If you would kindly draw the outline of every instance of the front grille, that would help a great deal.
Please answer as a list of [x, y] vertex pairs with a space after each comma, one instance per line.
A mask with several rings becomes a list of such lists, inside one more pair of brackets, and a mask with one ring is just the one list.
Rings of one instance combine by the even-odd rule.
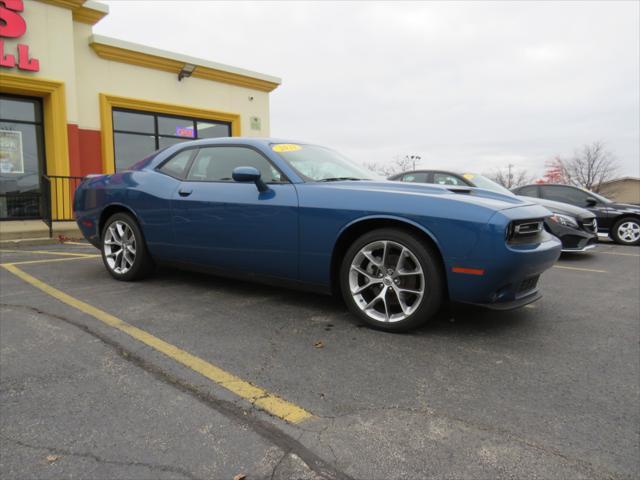
[[597, 221], [594, 217], [594, 219], [585, 221], [582, 222], [582, 228], [586, 231], [590, 233], [597, 233]]
[[537, 285], [539, 279], [539, 275], [529, 277], [522, 281], [518, 287], [517, 292], [516, 290], [516, 295], [520, 295], [531, 291], [535, 289]]

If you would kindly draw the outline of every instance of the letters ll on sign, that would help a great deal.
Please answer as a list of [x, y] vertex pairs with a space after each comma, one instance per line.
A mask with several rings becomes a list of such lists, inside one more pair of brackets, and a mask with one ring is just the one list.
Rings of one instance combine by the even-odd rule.
[[[0, 0], [0, 37], [16, 39], [21, 37], [26, 33], [27, 27], [26, 22], [19, 12], [23, 12], [24, 8], [23, 0]], [[6, 68], [17, 68], [21, 70], [36, 72], [40, 70], [39, 60], [35, 58], [30, 58], [29, 46], [20, 42], [17, 46], [16, 51], [8, 53], [5, 49], [5, 41], [0, 38], [0, 66]]]

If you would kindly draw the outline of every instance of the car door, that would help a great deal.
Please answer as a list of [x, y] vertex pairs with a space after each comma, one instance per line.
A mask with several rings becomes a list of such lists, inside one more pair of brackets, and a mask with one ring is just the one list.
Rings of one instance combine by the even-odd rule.
[[[254, 273], [292, 279], [298, 279], [298, 199], [296, 189], [275, 166], [257, 150], [246, 146], [225, 146], [201, 147], [192, 162], [186, 177], [175, 193], [172, 202], [173, 228], [179, 257], [191, 263], [243, 273]], [[254, 183], [235, 182], [231, 179], [234, 168], [243, 166], [256, 167], [261, 173], [261, 178], [268, 186], [268, 191], [260, 192]]]
[[578, 188], [564, 185], [541, 185], [540, 187], [543, 198], [555, 201], [566, 203], [587, 209], [596, 215], [599, 228], [609, 229], [611, 221], [608, 207], [586, 191]]

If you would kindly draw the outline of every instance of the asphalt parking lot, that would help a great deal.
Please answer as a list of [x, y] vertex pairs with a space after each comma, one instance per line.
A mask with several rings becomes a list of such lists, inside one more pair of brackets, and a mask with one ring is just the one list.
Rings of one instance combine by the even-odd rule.
[[0, 478], [230, 479], [243, 474], [247, 479], [332, 478], [382, 479], [431, 478], [638, 478], [640, 474], [640, 249], [604, 243], [589, 255], [565, 257], [540, 280], [544, 298], [530, 307], [506, 313], [459, 306], [422, 329], [408, 334], [388, 334], [363, 327], [339, 302], [327, 297], [171, 270], [161, 270], [150, 280], [130, 284], [117, 282], [107, 274], [94, 248], [80, 243], [0, 251], [0, 304]]

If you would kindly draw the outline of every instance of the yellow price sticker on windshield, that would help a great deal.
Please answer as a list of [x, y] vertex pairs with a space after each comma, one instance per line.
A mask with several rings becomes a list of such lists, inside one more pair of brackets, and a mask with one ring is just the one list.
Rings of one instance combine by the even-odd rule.
[[303, 148], [299, 145], [295, 144], [277, 144], [272, 146], [272, 150], [276, 152], [289, 152], [298, 151], [302, 149]]
[[470, 173], [467, 173], [463, 174], [463, 177], [468, 180], [472, 180], [475, 176], [475, 175]]

